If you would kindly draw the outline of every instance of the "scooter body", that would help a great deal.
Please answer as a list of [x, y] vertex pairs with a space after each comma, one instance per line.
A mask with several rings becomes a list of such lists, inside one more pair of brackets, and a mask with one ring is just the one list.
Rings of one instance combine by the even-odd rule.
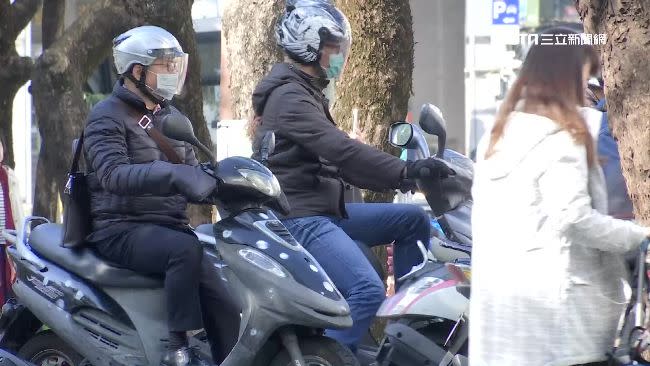
[[391, 143], [407, 149], [407, 158], [429, 158], [429, 149], [421, 130], [436, 134], [439, 138], [437, 157], [446, 161], [455, 170], [463, 170], [465, 180], [459, 180], [459, 187], [452, 187], [450, 196], [446, 197], [441, 183], [437, 181], [424, 182], [418, 181], [418, 187], [423, 195], [419, 200], [412, 193], [402, 194], [395, 201], [420, 205], [432, 215], [433, 235], [428, 248], [418, 242], [423, 262], [397, 281], [399, 285], [397, 293], [385, 300], [376, 316], [390, 321], [385, 330], [385, 336], [375, 356], [375, 366], [404, 366], [423, 364], [446, 366], [467, 364], [466, 352], [468, 333], [469, 288], [471, 247], [471, 197], [468, 192], [471, 185], [472, 165], [470, 160], [452, 150], [444, 149], [444, 128], [441, 115], [434, 119], [435, 123], [425, 120], [434, 114], [432, 105], [425, 105], [421, 114], [421, 127], [395, 124], [391, 129]]
[[[213, 173], [220, 184], [219, 206], [232, 213], [214, 225], [201, 225], [194, 231], [204, 247], [204, 254], [219, 272], [218, 278], [242, 306], [240, 337], [221, 366], [266, 366], [277, 356], [299, 365], [305, 364], [297, 337], [326, 342], [334, 342], [322, 336], [324, 330], [351, 327], [352, 321], [348, 305], [320, 265], [291, 235], [271, 210], [261, 207], [271, 199], [281, 200], [281, 190], [271, 172], [258, 162], [243, 157], [233, 157], [221, 161]], [[3, 235], [12, 245], [6, 250], [16, 269], [17, 277], [13, 289], [19, 303], [0, 317], [0, 346], [4, 348], [17, 347], [45, 325], [94, 366], [131, 366], [158, 365], [166, 349], [168, 332], [165, 295], [162, 278], [145, 276], [109, 263], [96, 255], [92, 249], [85, 247], [72, 249], [61, 247], [62, 227], [43, 218], [30, 217], [25, 220], [21, 231], [6, 231]], [[29, 228], [39, 221], [43, 223], [34, 227], [28, 235]]]

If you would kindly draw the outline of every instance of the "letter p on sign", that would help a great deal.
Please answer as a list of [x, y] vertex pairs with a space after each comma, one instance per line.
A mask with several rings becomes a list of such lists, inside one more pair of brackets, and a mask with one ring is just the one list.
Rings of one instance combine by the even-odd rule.
[[499, 19], [501, 14], [505, 13], [507, 6], [505, 1], [494, 1], [493, 4], [493, 19]]

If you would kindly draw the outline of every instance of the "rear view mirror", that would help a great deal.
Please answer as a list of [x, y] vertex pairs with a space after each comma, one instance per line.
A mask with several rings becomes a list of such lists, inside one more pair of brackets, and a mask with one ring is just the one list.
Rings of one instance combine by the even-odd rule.
[[194, 134], [192, 125], [189, 119], [185, 116], [179, 113], [169, 113], [162, 118], [161, 125], [161, 132], [167, 137], [174, 140], [183, 141], [197, 147], [207, 155], [213, 166], [216, 166], [216, 159], [210, 150], [206, 146], [202, 144]]
[[404, 122], [396, 122], [391, 125], [389, 133], [389, 140], [390, 144], [396, 147], [403, 148], [407, 147], [413, 138], [413, 127], [411, 124]]
[[167, 137], [175, 140], [187, 142], [193, 145], [197, 145], [198, 139], [195, 137], [191, 123], [188, 118], [181, 114], [177, 113], [169, 113], [162, 118], [161, 127], [163, 134]]
[[438, 137], [438, 151], [436, 156], [442, 159], [446, 145], [446, 123], [442, 114], [439, 108], [432, 104], [426, 104], [422, 106], [419, 122], [420, 127], [427, 133]]

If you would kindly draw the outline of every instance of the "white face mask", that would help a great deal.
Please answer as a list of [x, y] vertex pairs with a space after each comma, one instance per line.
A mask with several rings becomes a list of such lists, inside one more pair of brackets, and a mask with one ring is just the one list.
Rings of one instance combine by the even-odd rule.
[[154, 92], [163, 98], [167, 100], [171, 100], [175, 94], [179, 91], [177, 90], [178, 86], [179, 75], [178, 73], [166, 74], [156, 74], [156, 84], [157, 86]]

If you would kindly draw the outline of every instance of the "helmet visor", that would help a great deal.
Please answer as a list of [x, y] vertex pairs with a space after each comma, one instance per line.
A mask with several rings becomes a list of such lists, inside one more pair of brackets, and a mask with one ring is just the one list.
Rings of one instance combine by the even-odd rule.
[[319, 32], [321, 43], [321, 53], [330, 54], [329, 58], [330, 67], [334, 66], [338, 70], [333, 73], [338, 75], [333, 79], [338, 79], [338, 76], [343, 73], [346, 67], [352, 43], [352, 33], [349, 21], [345, 15], [335, 7], [328, 3], [319, 3], [313, 7], [321, 8], [328, 15], [330, 22], [327, 26], [322, 28]]
[[150, 66], [154, 67], [153, 71], [157, 76], [157, 85], [154, 91], [159, 95], [166, 99], [170, 100], [173, 96], [181, 93], [186, 77], [189, 54], [182, 53], [170, 54], [157, 58]]
[[[189, 55], [178, 48], [167, 48], [163, 49], [155, 49], [146, 51], [148, 54], [155, 58], [154, 62], [149, 66], [159, 66], [158, 72], [161, 73], [172, 74], [176, 74], [178, 75], [175, 92], [174, 94], [178, 94], [181, 92], [186, 76]], [[159, 67], [164, 65], [163, 69]]]

